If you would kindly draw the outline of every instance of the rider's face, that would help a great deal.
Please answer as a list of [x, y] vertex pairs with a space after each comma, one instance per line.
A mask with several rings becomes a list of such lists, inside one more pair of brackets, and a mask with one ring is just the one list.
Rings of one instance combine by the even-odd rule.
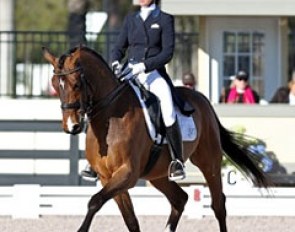
[[151, 5], [154, 1], [155, 0], [139, 0], [140, 7], [141, 6], [147, 6]]

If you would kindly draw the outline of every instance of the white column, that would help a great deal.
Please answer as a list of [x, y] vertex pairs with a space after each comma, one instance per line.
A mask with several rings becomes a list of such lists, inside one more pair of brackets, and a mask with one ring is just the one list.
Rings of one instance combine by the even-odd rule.
[[200, 17], [199, 34], [199, 38], [198, 59], [198, 90], [203, 93], [206, 97], [210, 98], [210, 61], [208, 43], [208, 38], [206, 26], [206, 17]]
[[[13, 61], [12, 47], [13, 45], [5, 42], [3, 42], [9, 39], [7, 35], [2, 33], [0, 39], [1, 43], [0, 44], [0, 91], [1, 95], [9, 94], [11, 92], [12, 88], [12, 59]], [[1, 0], [0, 3], [0, 31], [9, 31], [13, 30], [13, 18], [14, 13], [13, 8], [14, 10], [13, 2], [15, 1], [9, 0]]]

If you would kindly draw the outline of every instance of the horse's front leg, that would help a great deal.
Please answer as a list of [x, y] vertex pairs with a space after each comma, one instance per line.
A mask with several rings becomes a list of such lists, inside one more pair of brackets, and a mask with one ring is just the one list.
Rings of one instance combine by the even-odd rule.
[[[108, 182], [101, 190], [101, 191], [92, 196], [88, 204], [88, 211], [84, 220], [81, 226], [78, 231], [79, 232], [87, 232], [89, 229], [94, 216], [101, 208], [104, 204], [106, 202], [110, 199], [132, 187], [136, 184], [137, 178], [134, 174], [134, 173], [129, 167], [128, 169], [128, 165], [124, 165], [121, 167], [113, 173], [112, 178], [110, 178]], [[129, 230], [132, 231], [139, 231], [139, 227], [137, 230]]]
[[83, 222], [78, 231], [79, 232], [87, 232], [89, 229], [94, 216], [97, 212], [103, 205], [107, 200], [104, 200], [101, 195], [101, 191], [91, 197], [91, 199], [88, 204], [88, 210]]
[[140, 231], [139, 223], [135, 214], [133, 206], [132, 201], [128, 192], [129, 191], [126, 191], [118, 195], [114, 198], [119, 208], [124, 220], [127, 227], [128, 227], [129, 231], [138, 232]]

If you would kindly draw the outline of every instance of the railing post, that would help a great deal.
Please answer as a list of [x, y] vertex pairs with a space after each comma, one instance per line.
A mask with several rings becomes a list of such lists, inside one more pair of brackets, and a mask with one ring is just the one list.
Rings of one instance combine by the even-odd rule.
[[71, 135], [70, 138], [70, 158], [69, 156], [70, 162], [70, 166], [69, 183], [71, 185], [79, 185], [78, 165], [79, 161], [79, 136], [77, 135]]
[[13, 204], [11, 208], [11, 212], [12, 218], [16, 219], [17, 218], [26, 218], [35, 219], [39, 218], [40, 192], [40, 185], [14, 185], [13, 190]]
[[185, 212], [187, 217], [189, 218], [193, 218], [200, 219], [204, 216], [204, 211], [203, 213], [204, 203], [203, 199], [204, 197], [204, 187], [200, 185], [193, 185], [188, 188], [189, 199]]

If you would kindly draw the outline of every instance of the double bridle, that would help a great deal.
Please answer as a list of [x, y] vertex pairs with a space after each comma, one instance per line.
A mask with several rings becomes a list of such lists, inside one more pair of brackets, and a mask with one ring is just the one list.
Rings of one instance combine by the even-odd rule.
[[63, 72], [59, 72], [55, 70], [53, 70], [54, 74], [54, 75], [61, 76], [65, 76], [76, 72], [81, 70], [82, 69], [79, 65], [78, 67], [71, 69], [64, 70]]
[[102, 110], [108, 106], [118, 98], [126, 88], [129, 85], [127, 81], [122, 82], [119, 86], [112, 91], [99, 101], [93, 104], [92, 96], [87, 92], [89, 92], [88, 88], [89, 84], [85, 78], [82, 67], [80, 66], [71, 69], [67, 69], [60, 71], [53, 70], [55, 76], [66, 76], [72, 74], [76, 72], [80, 72], [80, 78], [81, 84], [80, 88], [81, 92], [81, 96], [79, 100], [75, 102], [71, 103], [64, 103], [64, 91], [59, 84], [60, 91], [61, 103], [61, 110], [74, 109], [79, 110], [80, 115], [82, 120], [80, 123], [84, 124], [85, 112], [89, 120], [90, 120], [97, 116]]
[[[80, 89], [85, 87], [85, 91], [82, 91], [82, 94], [85, 94], [85, 96], [74, 102], [70, 103], [66, 103], [65, 101], [65, 97], [64, 88], [63, 89], [60, 82], [59, 84], [59, 88], [61, 103], [61, 107], [62, 111], [69, 110], [69, 109], [78, 110], [78, 111], [80, 115], [80, 119], [79, 123], [81, 130], [85, 127], [84, 126], [85, 112], [90, 111], [91, 107], [88, 100], [87, 87], [86, 80], [85, 80], [81, 65], [72, 69], [67, 69], [59, 71], [55, 70], [53, 70], [54, 75], [59, 76], [57, 77], [65, 76], [78, 72], [80, 72], [80, 78], [81, 84]], [[87, 101], [83, 101], [84, 97], [86, 97]]]

